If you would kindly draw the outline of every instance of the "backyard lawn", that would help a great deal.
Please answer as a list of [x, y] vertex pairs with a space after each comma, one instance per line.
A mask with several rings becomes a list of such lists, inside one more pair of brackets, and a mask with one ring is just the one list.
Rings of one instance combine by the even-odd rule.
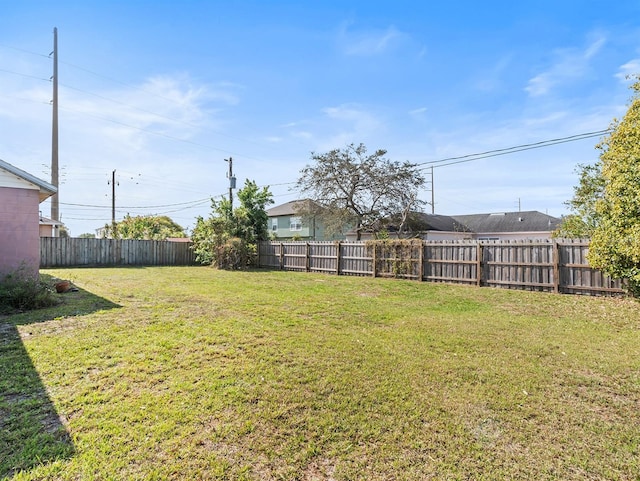
[[72, 280], [80, 291], [61, 294], [63, 305], [0, 318], [0, 479], [31, 480], [445, 480], [640, 480], [640, 311], [638, 301], [562, 295], [393, 280], [270, 271], [228, 272], [201, 267], [46, 270], [43, 275]]

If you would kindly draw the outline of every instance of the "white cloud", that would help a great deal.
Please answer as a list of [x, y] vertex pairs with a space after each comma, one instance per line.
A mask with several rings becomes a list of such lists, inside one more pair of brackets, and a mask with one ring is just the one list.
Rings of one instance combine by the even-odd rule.
[[626, 83], [628, 80], [628, 78], [634, 75], [640, 74], [640, 59], [634, 59], [620, 66], [618, 71], [615, 75], [621, 82]]
[[499, 59], [492, 65], [490, 65], [476, 76], [474, 83], [475, 88], [483, 92], [490, 92], [502, 88], [502, 78], [505, 72], [512, 63], [514, 55], [508, 54]]
[[417, 108], [409, 111], [408, 114], [412, 116], [418, 116], [418, 117], [427, 112], [428, 109], [425, 107], [420, 107], [422, 108]]
[[557, 49], [551, 54], [554, 58], [553, 63], [547, 70], [536, 75], [530, 79], [525, 89], [531, 97], [536, 97], [548, 94], [554, 87], [581, 78], [588, 70], [590, 61], [599, 53], [606, 42], [605, 36], [599, 36], [582, 49], [573, 48]]
[[391, 49], [407, 36], [406, 34], [398, 30], [395, 26], [392, 25], [383, 30], [355, 31], [349, 31], [345, 26], [340, 33], [339, 40], [343, 51], [346, 55], [359, 56], [372, 56], [381, 54]]
[[313, 134], [311, 132], [305, 131], [297, 131], [292, 133], [293, 137], [306, 140], [311, 139], [313, 138]]
[[384, 122], [375, 115], [356, 104], [344, 104], [334, 107], [328, 107], [322, 110], [326, 118], [320, 120], [324, 123], [322, 130], [327, 133], [317, 147], [320, 150], [329, 150], [353, 143], [358, 143], [362, 142], [367, 144], [372, 140], [378, 140], [378, 138], [385, 127]]
[[345, 125], [349, 125], [356, 131], [363, 133], [369, 133], [381, 127], [382, 123], [380, 120], [371, 113], [353, 104], [344, 104], [336, 107], [328, 107], [323, 109], [323, 113], [329, 118], [336, 121], [341, 122]]

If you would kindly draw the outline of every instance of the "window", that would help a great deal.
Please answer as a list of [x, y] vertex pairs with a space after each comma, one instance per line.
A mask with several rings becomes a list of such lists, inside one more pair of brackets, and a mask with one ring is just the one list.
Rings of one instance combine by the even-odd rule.
[[278, 223], [277, 219], [272, 219], [272, 231], [277, 231], [278, 229]]
[[290, 220], [290, 230], [293, 231], [301, 231], [302, 229], [302, 225], [301, 218], [299, 217], [291, 217]]

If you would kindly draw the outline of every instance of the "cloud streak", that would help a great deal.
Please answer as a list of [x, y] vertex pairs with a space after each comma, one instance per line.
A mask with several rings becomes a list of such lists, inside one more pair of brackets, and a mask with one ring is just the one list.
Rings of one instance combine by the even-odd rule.
[[344, 54], [350, 56], [358, 56], [367, 57], [379, 55], [393, 50], [407, 35], [392, 25], [383, 30], [350, 31], [344, 26], [339, 35], [339, 43]]
[[552, 53], [553, 63], [547, 70], [536, 75], [529, 80], [525, 90], [531, 97], [539, 97], [549, 94], [556, 87], [576, 80], [584, 76], [588, 70], [590, 65], [590, 61], [601, 51], [606, 42], [605, 36], [600, 36], [582, 49], [571, 48], [557, 49]]
[[614, 76], [624, 83], [627, 83], [630, 78], [634, 75], [640, 75], [640, 58], [636, 58], [631, 60], [620, 66], [618, 72]]

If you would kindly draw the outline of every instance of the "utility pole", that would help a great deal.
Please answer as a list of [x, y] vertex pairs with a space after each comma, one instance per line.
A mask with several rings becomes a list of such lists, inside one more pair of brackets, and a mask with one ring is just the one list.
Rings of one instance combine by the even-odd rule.
[[233, 164], [232, 157], [229, 157], [229, 159], [223, 159], [229, 163], [229, 167], [227, 177], [229, 180], [229, 197], [230, 209], [233, 213], [233, 191], [236, 187], [236, 179], [233, 175]]
[[435, 214], [435, 203], [434, 184], [434, 168], [435, 167], [431, 166], [431, 200], [432, 214]]
[[112, 172], [112, 178], [111, 182], [112, 190], [112, 228], [116, 229], [115, 228], [116, 224], [115, 213], [115, 192], [116, 180], [115, 176], [116, 172], [115, 168]]
[[[52, 115], [52, 147], [51, 174], [52, 184], [57, 190], [59, 186], [58, 137], [58, 63], [57, 40], [57, 28], [54, 27], [53, 34], [54, 34], [53, 55], [53, 74], [52, 78], [53, 86]], [[55, 221], [59, 221], [59, 195], [57, 191], [51, 198], [51, 218]]]

